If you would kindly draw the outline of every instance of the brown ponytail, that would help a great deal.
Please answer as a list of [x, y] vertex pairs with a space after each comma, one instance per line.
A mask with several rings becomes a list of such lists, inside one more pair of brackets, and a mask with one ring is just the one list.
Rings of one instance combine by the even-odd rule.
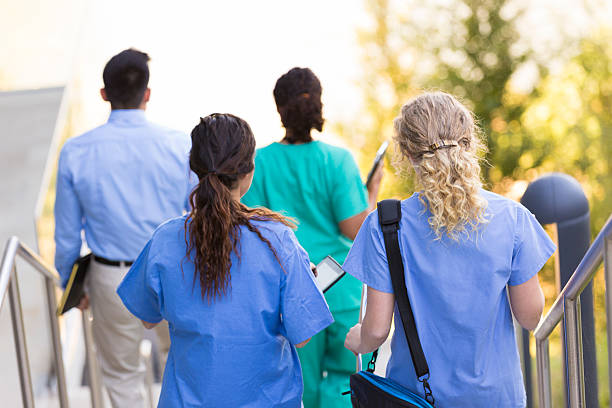
[[241, 177], [254, 170], [254, 161], [255, 140], [249, 125], [243, 120], [231, 114], [214, 114], [202, 119], [191, 133], [192, 147], [190, 154], [190, 167], [199, 176], [199, 183], [190, 196], [192, 210], [185, 222], [185, 238], [187, 245], [187, 256], [191, 258], [195, 266], [194, 283], [197, 275], [200, 281], [202, 297], [211, 300], [226, 294], [231, 286], [231, 251], [240, 259], [240, 226], [245, 226], [265, 242], [278, 260], [276, 252], [270, 243], [250, 221], [257, 220], [277, 221], [291, 227], [296, 226], [286, 218], [266, 209], [250, 209], [233, 198], [231, 192]]

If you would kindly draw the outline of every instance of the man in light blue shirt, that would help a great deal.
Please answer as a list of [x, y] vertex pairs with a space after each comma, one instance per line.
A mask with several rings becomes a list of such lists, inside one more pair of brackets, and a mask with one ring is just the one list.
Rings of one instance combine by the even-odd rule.
[[139, 345], [143, 335], [143, 329], [139, 321], [126, 310], [115, 292], [123, 277], [159, 224], [170, 218], [182, 215], [188, 208], [188, 197], [191, 185], [188, 158], [191, 143], [188, 135], [147, 122], [144, 112], [150, 95], [148, 55], [130, 48], [113, 57], [106, 65], [103, 73], [104, 87], [101, 91], [102, 98], [111, 104], [111, 113], [107, 123], [67, 142], [61, 150], [58, 168], [55, 213], [55, 238], [56, 246], [55, 265], [61, 275], [62, 285], [66, 285], [73, 265], [80, 254], [83, 229], [87, 244], [94, 256], [88, 272], [88, 296], [82, 300], [80, 308], [92, 307], [94, 337], [97, 347], [104, 381], [113, 407], [144, 407], [144, 370], [139, 358]]

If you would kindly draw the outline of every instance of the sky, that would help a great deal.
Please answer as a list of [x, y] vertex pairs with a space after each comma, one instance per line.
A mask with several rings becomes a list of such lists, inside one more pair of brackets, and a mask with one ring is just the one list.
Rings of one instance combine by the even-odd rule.
[[343, 0], [281, 1], [258, 2], [248, 1], [178, 1], [173, 3], [149, 1], [79, 1], [61, 0], [53, 6], [48, 2], [25, 0], [33, 7], [24, 7], [14, 2], [2, 1], [8, 7], [0, 20], [1, 30], [11, 32], [10, 47], [0, 50], [0, 61], [5, 61], [5, 68], [0, 64], [0, 87], [4, 82], [10, 89], [37, 87], [72, 82], [72, 100], [79, 104], [75, 131], [80, 132], [104, 122], [110, 108], [98, 98], [102, 71], [108, 58], [126, 48], [133, 47], [146, 51], [152, 58], [150, 65], [152, 94], [148, 109], [148, 117], [155, 122], [189, 132], [201, 116], [216, 112], [234, 113], [246, 119], [253, 129], [260, 146], [282, 137], [282, 131], [272, 94], [276, 79], [294, 66], [308, 66], [318, 75], [323, 85], [324, 116], [339, 120], [347, 120], [360, 109], [360, 94], [356, 83], [360, 77], [356, 30], [364, 16], [360, 1]]
[[[323, 86], [324, 115], [329, 123], [350, 121], [360, 114], [362, 105], [359, 84], [363, 67], [357, 35], [358, 30], [369, 23], [365, 8], [365, 0], [273, 0], [256, 2], [248, 0], [201, 1], [81, 0], [0, 0], [0, 89], [22, 89], [71, 84], [71, 100], [75, 107], [74, 132], [79, 133], [105, 122], [110, 108], [98, 97], [104, 63], [113, 55], [129, 47], [141, 49], [151, 56], [151, 100], [148, 111], [149, 118], [155, 122], [189, 132], [201, 116], [216, 112], [235, 113], [249, 122], [260, 146], [283, 137], [272, 94], [276, 79], [294, 66], [309, 66], [319, 77]], [[576, 5], [576, 0], [557, 0], [552, 8], [549, 0], [533, 0], [521, 29], [530, 33], [531, 46], [545, 49], [554, 43], [557, 31], [549, 21], [561, 21], [568, 31], [580, 33], [588, 30], [591, 23]], [[328, 125], [324, 137], [341, 144]], [[612, 16], [609, 7], [598, 14], [603, 19]], [[583, 0], [581, 4], [596, 4], [598, 0]]]

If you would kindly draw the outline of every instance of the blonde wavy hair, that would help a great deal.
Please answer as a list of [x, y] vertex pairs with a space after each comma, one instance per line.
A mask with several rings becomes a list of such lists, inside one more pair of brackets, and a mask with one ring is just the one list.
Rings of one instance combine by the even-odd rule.
[[472, 113], [451, 95], [441, 92], [429, 92], [412, 99], [402, 107], [400, 115], [394, 120], [395, 135], [394, 139], [398, 145], [403, 156], [410, 160], [415, 171], [417, 183], [422, 190], [419, 196], [420, 202], [432, 212], [428, 221], [438, 241], [445, 235], [457, 242], [464, 232], [477, 231], [480, 225], [488, 222], [485, 214], [488, 203], [480, 193], [482, 186], [480, 174], [480, 159], [486, 148], [480, 138]]

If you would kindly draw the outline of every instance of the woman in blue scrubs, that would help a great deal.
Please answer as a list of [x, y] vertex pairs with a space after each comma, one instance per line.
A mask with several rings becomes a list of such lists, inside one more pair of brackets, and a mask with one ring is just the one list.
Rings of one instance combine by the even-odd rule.
[[253, 176], [255, 140], [247, 122], [230, 114], [214, 114], [202, 119], [192, 132], [191, 168], [200, 179], [190, 198], [193, 210], [188, 215], [170, 220], [158, 228], [117, 290], [127, 308], [149, 328], [165, 319], [169, 322], [171, 345], [164, 373], [159, 407], [300, 407], [303, 387], [296, 347], [303, 347], [312, 336], [330, 325], [333, 321], [325, 300], [316, 286], [307, 254], [297, 242], [289, 220], [269, 210], [248, 208], [239, 202], [248, 189]]
[[[399, 242], [405, 270], [405, 280], [423, 350], [430, 369], [430, 385], [438, 408], [455, 407], [525, 407], [526, 399], [511, 313], [525, 329], [534, 329], [539, 321], [545, 301], [536, 275], [554, 251], [555, 246], [532, 214], [518, 203], [482, 189], [481, 185], [479, 159], [484, 148], [476, 133], [472, 114], [451, 95], [437, 92], [422, 95], [405, 104], [395, 122], [395, 140], [404, 156], [413, 166], [420, 191], [402, 201]], [[377, 213], [373, 213], [365, 221], [344, 264], [344, 269], [368, 286], [366, 314], [362, 323], [353, 327], [346, 336], [345, 347], [356, 353], [371, 352], [382, 344], [388, 335], [394, 310], [395, 300]], [[424, 394], [415, 373], [399, 315], [395, 312], [395, 331], [391, 345], [392, 354], [387, 369], [387, 376], [409, 389]]]

